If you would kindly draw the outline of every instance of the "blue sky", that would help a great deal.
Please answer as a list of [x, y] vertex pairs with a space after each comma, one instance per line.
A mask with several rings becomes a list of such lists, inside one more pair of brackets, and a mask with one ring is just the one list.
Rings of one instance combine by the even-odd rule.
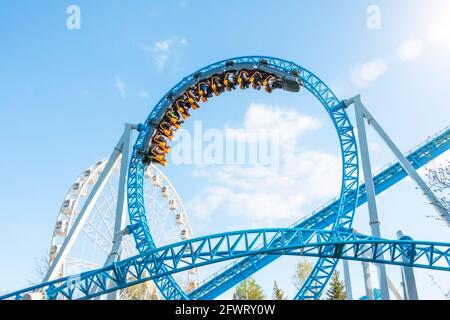
[[[31, 276], [35, 258], [47, 252], [58, 209], [67, 189], [82, 170], [95, 161], [108, 155], [122, 131], [124, 122], [141, 123], [162, 95], [186, 75], [205, 65], [225, 58], [251, 54], [276, 56], [294, 61], [316, 73], [342, 100], [361, 92], [365, 103], [402, 150], [406, 151], [449, 124], [450, 42], [450, 8], [447, 1], [290, 1], [263, 3], [259, 1], [224, 2], [198, 1], [50, 1], [37, 3], [33, 1], [2, 1], [0, 8], [0, 136], [0, 179], [4, 182], [0, 194], [1, 243], [0, 290], [11, 290], [26, 285]], [[261, 170], [237, 166], [214, 166], [174, 165], [164, 169], [187, 205], [197, 235], [242, 228], [280, 226], [288, 225], [337, 194], [339, 183], [335, 161], [339, 158], [336, 138], [326, 114], [312, 98], [305, 94], [299, 97], [283, 93], [267, 94], [240, 92], [211, 102], [194, 114], [193, 120], [202, 120], [204, 128], [258, 128], [270, 125], [281, 127], [293, 119], [303, 123], [290, 133], [282, 145], [282, 170], [271, 175], [270, 185], [261, 183]], [[378, 198], [383, 236], [394, 239], [398, 228], [416, 239], [450, 241], [445, 224], [426, 217], [432, 210], [410, 181], [405, 180]], [[256, 275], [269, 295], [274, 279], [292, 296], [295, 292], [289, 276], [280, 276], [279, 270], [292, 275], [296, 258], [284, 258]], [[443, 298], [439, 290], [431, 286], [428, 275], [433, 273], [445, 290], [450, 290], [450, 275], [421, 270], [417, 274], [421, 298]], [[379, 168], [392, 159], [373, 132], [369, 132], [374, 167]], [[71, 3], [81, 7], [81, 30], [66, 29], [66, 9]], [[381, 9], [381, 30], [367, 29], [367, 7], [374, 4]], [[356, 297], [363, 294], [359, 263], [351, 263]], [[358, 210], [355, 226], [363, 232], [369, 232], [367, 208]], [[391, 278], [399, 280], [399, 269], [388, 267]], [[267, 200], [266, 212], [256, 204], [262, 199]], [[193, 121], [185, 127], [192, 130]], [[265, 116], [272, 121], [260, 121]]]

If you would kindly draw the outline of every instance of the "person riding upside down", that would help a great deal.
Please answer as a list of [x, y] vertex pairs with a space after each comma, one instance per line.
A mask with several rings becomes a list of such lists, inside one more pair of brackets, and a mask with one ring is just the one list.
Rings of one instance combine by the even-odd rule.
[[212, 76], [211, 81], [210, 79], [211, 87], [212, 89], [215, 95], [215, 96], [219, 96], [225, 90], [221, 80], [219, 76]]
[[170, 151], [170, 147], [168, 145], [163, 135], [157, 132], [152, 138], [151, 144], [154, 145], [158, 145], [163, 151], [167, 153]]
[[266, 92], [271, 93], [273, 90], [276, 80], [276, 79], [273, 75], [269, 75], [264, 81], [263, 83]]
[[241, 70], [239, 73], [238, 78], [239, 79], [237, 79], [241, 89], [245, 89], [249, 87], [249, 83], [250, 77], [248, 71], [244, 70]]
[[235, 89], [236, 85], [236, 81], [234, 72], [228, 72], [227, 74], [226, 72], [223, 83], [224, 84], [226, 89], [228, 92]]
[[191, 107], [188, 101], [187, 102], [187, 97], [184, 95], [182, 98], [178, 99], [175, 103], [176, 108], [181, 115], [184, 120], [191, 116], [191, 115], [189, 112], [190, 107]]
[[150, 160], [157, 162], [164, 166], [168, 163], [167, 162], [165, 158], [166, 153], [160, 146], [156, 144], [152, 144], [150, 147], [149, 152], [147, 156]]
[[200, 107], [199, 106], [197, 102], [201, 99], [200, 98], [195, 92], [195, 90], [190, 90], [186, 92], [187, 99], [191, 107], [195, 110], [196, 110]]
[[169, 108], [166, 112], [164, 116], [164, 119], [166, 119], [172, 123], [176, 128], [177, 129], [179, 129], [184, 122], [185, 121], [180, 120], [180, 116], [177, 111], [176, 112], [173, 108]]
[[171, 122], [163, 121], [159, 124], [159, 125], [157, 129], [160, 133], [171, 141], [173, 140], [173, 133], [175, 130], [175, 128]]
[[197, 91], [201, 98], [203, 102], [206, 102], [208, 98], [212, 97], [212, 88], [211, 90], [210, 85], [207, 81], [203, 81], [197, 84]]
[[250, 79], [250, 83], [252, 84], [253, 89], [260, 90], [262, 85], [263, 77], [260, 71], [255, 71], [251, 77]]

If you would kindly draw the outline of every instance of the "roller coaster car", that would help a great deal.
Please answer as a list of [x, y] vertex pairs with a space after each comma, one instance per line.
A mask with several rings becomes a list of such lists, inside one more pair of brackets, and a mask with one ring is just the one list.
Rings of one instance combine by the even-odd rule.
[[211, 80], [210, 81], [212, 90], [213, 90], [215, 96], [219, 96], [223, 91], [224, 93], [224, 88], [222, 84], [221, 78], [218, 76], [212, 76]]
[[194, 90], [191, 90], [187, 92], [187, 94], [188, 102], [193, 109], [196, 110], [199, 108], [198, 102], [199, 100], [198, 96], [195, 94]]
[[181, 115], [184, 120], [191, 116], [189, 112], [189, 109], [190, 105], [186, 100], [182, 99], [178, 99], [175, 103], [176, 108]]
[[250, 77], [248, 71], [244, 70], [241, 70], [239, 73], [237, 80], [239, 85], [241, 89], [245, 89], [249, 87], [249, 81]]
[[152, 138], [152, 144], [156, 144], [162, 148], [165, 149], [165, 148], [169, 148], [170, 151], [170, 148], [165, 140], [164, 136], [160, 134], [156, 133]]
[[169, 122], [168, 122], [165, 121], [161, 122], [157, 130], [163, 135], [171, 141], [173, 140], [173, 125]]
[[227, 72], [224, 77], [223, 83], [225, 86], [227, 92], [228, 90], [228, 92], [235, 89], [236, 84], [235, 81], [235, 76], [234, 72]]
[[151, 145], [150, 148], [149, 152], [147, 156], [151, 161], [154, 161], [159, 163], [165, 166], [167, 162], [165, 158], [166, 152], [161, 148], [157, 145]]
[[206, 102], [208, 98], [212, 96], [212, 91], [210, 87], [210, 83], [207, 81], [203, 81], [197, 84], [197, 91], [203, 102]]
[[176, 129], [178, 129], [180, 128], [182, 123], [184, 123], [184, 121], [180, 121], [178, 113], [173, 110], [171, 110], [169, 109], [165, 114], [163, 118], [163, 120], [169, 121]]
[[260, 90], [262, 85], [263, 77], [262, 73], [258, 71], [255, 71], [250, 78], [250, 80], [249, 80], [252, 85], [252, 89], [253, 88], [257, 90]]
[[290, 76], [284, 76], [281, 80], [281, 88], [286, 91], [291, 92], [299, 92], [300, 90], [301, 84], [298, 82], [296, 77]]

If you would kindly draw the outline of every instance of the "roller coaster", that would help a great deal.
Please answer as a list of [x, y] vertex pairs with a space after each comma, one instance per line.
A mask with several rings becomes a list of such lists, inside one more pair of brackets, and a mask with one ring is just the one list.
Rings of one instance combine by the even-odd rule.
[[[160, 298], [182, 300], [215, 298], [282, 256], [301, 256], [318, 258], [307, 280], [295, 296], [294, 300], [319, 299], [340, 260], [350, 260], [376, 264], [379, 269], [380, 299], [389, 299], [388, 279], [384, 265], [395, 265], [406, 269], [421, 268], [450, 272], [450, 244], [415, 240], [404, 235], [393, 241], [382, 238], [377, 214], [376, 196], [408, 176], [417, 184], [446, 224], [450, 227], [450, 215], [416, 171], [450, 149], [450, 126], [404, 155], [362, 103], [360, 96], [340, 101], [326, 84], [310, 71], [295, 63], [278, 58], [261, 56], [248, 56], [224, 60], [207, 66], [186, 77], [171, 89], [156, 105], [144, 123], [137, 125], [126, 124], [123, 134], [108, 160], [103, 161], [90, 190], [84, 194], [85, 199], [73, 215], [75, 203], [66, 198], [55, 228], [55, 235], [63, 235], [60, 245], [52, 244], [51, 259], [48, 272], [41, 283], [0, 297], [0, 299], [90, 299], [103, 297], [118, 299], [131, 288], [148, 283], [154, 284]], [[245, 90], [261, 90], [270, 93], [276, 89], [292, 93], [307, 91], [320, 103], [328, 115], [337, 134], [341, 153], [342, 175], [340, 195], [289, 227], [229, 232], [194, 238], [181, 200], [168, 181], [165, 186], [158, 180], [164, 175], [156, 166], [167, 166], [167, 155], [175, 133], [202, 104], [216, 97], [238, 89]], [[65, 266], [77, 240], [89, 223], [91, 213], [111, 177], [115, 167], [118, 172], [117, 192], [111, 212], [110, 241], [108, 245], [96, 245], [105, 252], [96, 265], [86, 265], [82, 273], [68, 272]], [[149, 207], [149, 202], [157, 201], [155, 197], [146, 197], [150, 186], [157, 186], [168, 201], [168, 212], [174, 212], [181, 236], [181, 241], [174, 239], [160, 242], [154, 232], [161, 222], [154, 216], [155, 211], [162, 210], [160, 206]], [[397, 160], [376, 173], [372, 173], [365, 126], [373, 127], [395, 156]], [[198, 268], [231, 260], [235, 261], [201, 283], [189, 276], [190, 287], [183, 285], [174, 277], [178, 274], [198, 275]], [[356, 208], [368, 203], [372, 235], [361, 234], [352, 228]], [[347, 112], [350, 107], [355, 109], [357, 135]], [[130, 134], [137, 131], [137, 139], [132, 147]], [[91, 226], [90, 231], [84, 233], [94, 239], [95, 229]], [[360, 183], [361, 168], [365, 183]], [[372, 289], [367, 296], [374, 300]], [[64, 216], [70, 216], [70, 222], [65, 222]], [[169, 189], [177, 196], [169, 197]], [[92, 166], [86, 176], [94, 173]]]

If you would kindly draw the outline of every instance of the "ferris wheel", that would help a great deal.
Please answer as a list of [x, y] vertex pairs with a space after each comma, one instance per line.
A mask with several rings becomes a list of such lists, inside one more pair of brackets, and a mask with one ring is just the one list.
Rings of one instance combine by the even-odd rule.
[[[117, 191], [119, 180], [121, 161], [120, 156], [114, 164], [112, 172], [94, 205], [92, 212], [89, 216], [70, 251], [66, 256], [58, 272], [57, 278], [68, 276], [103, 266], [112, 248], [115, 216], [115, 212], [117, 205]], [[144, 200], [147, 206], [148, 218], [152, 222], [150, 228], [157, 247], [189, 239], [193, 234], [190, 221], [181, 199], [172, 184], [162, 171], [153, 165], [149, 165], [145, 172], [145, 189]], [[71, 186], [63, 201], [58, 214], [53, 232], [48, 260], [48, 267], [53, 263], [58, 252], [65, 241], [92, 189], [106, 165], [108, 159], [104, 159], [93, 164], [81, 173]], [[119, 299], [161, 299], [153, 283], [147, 283], [123, 290], [118, 295]], [[198, 287], [198, 268], [178, 274], [178, 279], [186, 291], [191, 291]], [[138, 254], [132, 235], [125, 235], [122, 241], [120, 258], [125, 259]]]

